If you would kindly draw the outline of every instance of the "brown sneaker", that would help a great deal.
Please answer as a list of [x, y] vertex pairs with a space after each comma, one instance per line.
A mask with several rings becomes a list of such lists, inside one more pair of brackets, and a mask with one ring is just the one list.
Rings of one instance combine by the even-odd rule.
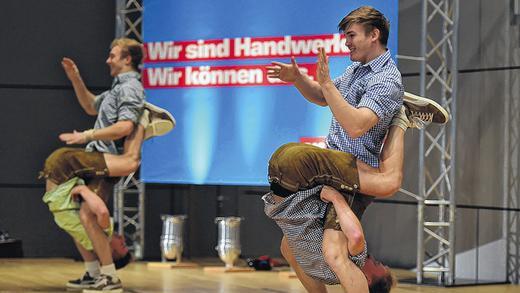
[[176, 122], [173, 116], [166, 110], [145, 101], [144, 110], [140, 122], [140, 124], [144, 127], [145, 131], [144, 140], [157, 136], [161, 136], [166, 134], [172, 130], [175, 126]]
[[415, 95], [408, 92], [404, 92], [403, 102], [406, 109], [406, 113], [410, 122], [417, 124], [423, 124], [435, 123], [444, 124], [449, 121], [449, 115], [447, 111], [440, 105], [433, 100]]

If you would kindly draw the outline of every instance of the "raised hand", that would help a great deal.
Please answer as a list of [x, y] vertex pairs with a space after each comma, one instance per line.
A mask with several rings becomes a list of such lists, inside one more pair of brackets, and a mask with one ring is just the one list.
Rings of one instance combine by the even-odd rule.
[[325, 50], [322, 46], [318, 50], [317, 61], [317, 70], [316, 74], [318, 83], [321, 85], [323, 85], [329, 82], [331, 82], [329, 66], [328, 61], [328, 57], [326, 54]]
[[73, 133], [64, 133], [59, 135], [59, 139], [64, 142], [68, 145], [73, 144], [83, 144], [87, 142], [87, 140], [86, 136], [84, 132], [78, 132], [75, 130], [73, 130]]
[[291, 64], [289, 64], [273, 61], [271, 66], [266, 66], [267, 72], [267, 76], [270, 78], [277, 78], [285, 82], [295, 82], [301, 75], [299, 68], [296, 62], [294, 57], [291, 57]]
[[64, 57], [61, 62], [61, 64], [68, 78], [72, 81], [81, 77], [80, 76], [79, 70], [75, 63], [72, 59], [65, 57]]

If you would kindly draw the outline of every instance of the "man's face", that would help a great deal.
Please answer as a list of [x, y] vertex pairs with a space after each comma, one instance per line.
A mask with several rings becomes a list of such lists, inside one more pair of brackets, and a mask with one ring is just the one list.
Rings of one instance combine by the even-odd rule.
[[379, 262], [374, 259], [373, 257], [369, 256], [366, 261], [365, 265], [362, 269], [363, 272], [367, 278], [368, 284], [370, 285], [376, 280], [384, 277], [389, 274], [389, 269], [385, 266]]
[[122, 51], [120, 46], [116, 46], [111, 49], [111, 50], [107, 59], [106, 62], [110, 69], [110, 74], [113, 78], [114, 77], [123, 72], [123, 70], [127, 69], [128, 65], [128, 59], [129, 57], [122, 58], [121, 55], [121, 51]]
[[367, 63], [371, 55], [373, 48], [374, 37], [372, 32], [367, 34], [362, 24], [354, 24], [350, 25], [344, 33], [346, 40], [346, 45], [350, 51], [350, 59], [356, 62]]

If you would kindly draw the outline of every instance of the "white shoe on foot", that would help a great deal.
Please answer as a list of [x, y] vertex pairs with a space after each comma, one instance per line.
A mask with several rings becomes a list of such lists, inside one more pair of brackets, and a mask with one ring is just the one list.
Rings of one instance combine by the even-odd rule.
[[176, 122], [173, 116], [166, 110], [150, 103], [145, 101], [144, 110], [140, 120], [140, 124], [144, 127], [145, 131], [144, 138], [146, 140], [153, 137], [157, 136], [161, 136], [166, 134], [172, 130], [175, 126]]

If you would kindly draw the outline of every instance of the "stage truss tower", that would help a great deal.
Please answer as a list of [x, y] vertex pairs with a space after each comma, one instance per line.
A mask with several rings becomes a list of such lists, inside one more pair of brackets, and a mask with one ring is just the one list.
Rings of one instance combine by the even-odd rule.
[[[121, 179], [114, 189], [114, 219], [118, 226], [118, 233], [125, 236], [130, 249], [136, 259], [142, 259], [144, 253], [145, 215], [145, 184], [137, 178], [136, 173], [132, 174]], [[143, 42], [142, 33], [142, 10], [143, 12], [142, 0], [116, 0], [116, 16], [115, 33], [116, 37], [128, 37]]]
[[451, 121], [444, 125], [431, 124], [419, 133], [419, 154], [418, 195], [402, 189], [401, 192], [412, 197], [418, 201], [417, 217], [418, 221], [417, 252], [417, 264], [416, 283], [421, 284], [425, 283], [424, 273], [432, 274], [436, 276], [435, 284], [448, 286], [454, 284], [455, 275], [455, 148], [457, 116], [456, 111], [457, 79], [457, 39], [459, 7], [459, 0], [422, 0], [421, 47], [420, 56], [406, 56], [398, 55], [398, 59], [418, 60], [420, 69], [420, 95], [434, 99], [450, 113]]
[[455, 277], [455, 157], [457, 115], [456, 108], [458, 60], [457, 55], [458, 43], [459, 0], [422, 0], [422, 22], [420, 76], [420, 95], [435, 98], [450, 113], [451, 121], [444, 125], [431, 125], [420, 132], [419, 145], [419, 183], [417, 258], [417, 283], [423, 283], [424, 273], [435, 273], [437, 277], [437, 283], [444, 285], [453, 285]]

